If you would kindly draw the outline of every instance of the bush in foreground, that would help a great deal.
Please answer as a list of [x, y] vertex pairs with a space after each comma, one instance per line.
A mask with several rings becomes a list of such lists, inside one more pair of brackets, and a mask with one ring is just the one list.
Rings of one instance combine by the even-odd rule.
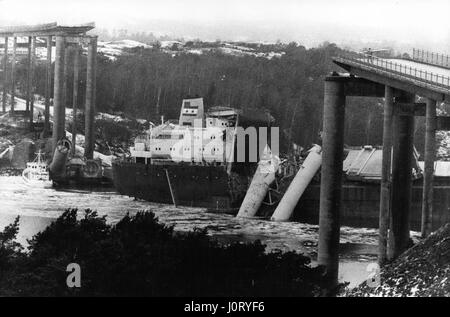
[[[30, 241], [29, 251], [25, 252], [14, 240], [18, 230], [18, 220], [6, 228], [0, 236], [0, 295], [51, 296], [315, 296], [323, 294], [325, 283], [320, 268], [309, 268], [309, 258], [293, 252], [284, 253], [280, 252], [265, 253], [265, 248], [259, 241], [251, 244], [231, 244], [223, 247], [200, 230], [187, 233], [175, 233], [172, 227], [159, 223], [152, 212], [140, 212], [133, 216], [128, 215], [115, 225], [108, 225], [104, 217], [99, 217], [94, 211], [86, 210], [83, 218], [77, 220], [77, 209], [69, 209], [42, 232], [34, 236]], [[75, 262], [81, 266], [81, 288], [68, 288], [66, 284], [67, 275], [66, 268], [68, 264]]]

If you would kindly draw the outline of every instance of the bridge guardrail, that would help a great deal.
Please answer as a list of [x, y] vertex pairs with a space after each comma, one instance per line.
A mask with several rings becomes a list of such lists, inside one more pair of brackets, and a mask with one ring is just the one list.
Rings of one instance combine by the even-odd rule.
[[450, 69], [450, 56], [448, 55], [440, 54], [432, 52], [413, 48], [413, 53], [412, 60], [432, 65], [448, 68]]
[[404, 77], [408, 78], [428, 84], [441, 87], [450, 90], [450, 77], [426, 71], [409, 66], [394, 62], [390, 59], [379, 58], [371, 54], [365, 54], [354, 52], [345, 52], [345, 53], [334, 58], [336, 59], [340, 59], [344, 61], [349, 61], [354, 64], [358, 64], [364, 66], [377, 69]]

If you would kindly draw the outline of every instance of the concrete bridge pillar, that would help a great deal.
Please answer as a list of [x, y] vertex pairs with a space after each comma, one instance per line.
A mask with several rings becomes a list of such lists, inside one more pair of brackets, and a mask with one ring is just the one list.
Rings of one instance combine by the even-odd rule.
[[87, 61], [86, 95], [85, 108], [85, 157], [91, 159], [93, 158], [95, 136], [94, 133], [95, 100], [96, 86], [96, 64], [97, 42], [97, 36], [89, 37]]
[[26, 93], [26, 111], [29, 111], [30, 95], [30, 84], [31, 86], [30, 79], [30, 74], [31, 54], [31, 44], [32, 38], [30, 35], [28, 38], [28, 45], [27, 64], [27, 72]]
[[67, 107], [68, 103], [67, 97], [68, 91], [68, 84], [70, 68], [70, 62], [71, 52], [72, 50], [70, 46], [66, 46], [64, 53], [64, 65], [63, 70], [64, 74], [63, 79], [63, 103], [65, 108]]
[[422, 237], [427, 237], [432, 231], [433, 196], [434, 165], [435, 161], [436, 142], [435, 138], [436, 126], [436, 100], [430, 99], [428, 97], [426, 105], [426, 124], [424, 170], [423, 181], [422, 211], [421, 228]]
[[10, 110], [12, 114], [14, 113], [15, 99], [15, 69], [16, 57], [17, 41], [17, 37], [13, 37], [13, 46], [11, 64], [11, 79], [10, 77], [11, 89], [10, 93], [11, 95], [11, 105]]
[[49, 123], [49, 118], [50, 104], [51, 92], [52, 86], [51, 88], [52, 74], [52, 36], [48, 36], [46, 40], [47, 44], [47, 50], [46, 73], [45, 96], [45, 102], [44, 125], [43, 137], [48, 137], [49, 132], [50, 128]]
[[[395, 258], [408, 248], [409, 240], [409, 225], [411, 205], [412, 189], [412, 169], [414, 130], [414, 116], [408, 115], [395, 115], [393, 129], [393, 151], [392, 174], [392, 199], [390, 223], [389, 244], [388, 257], [390, 260]], [[400, 103], [414, 103], [416, 95], [405, 92], [401, 92], [396, 101]]]
[[72, 129], [72, 155], [76, 154], [75, 153], [76, 147], [77, 121], [78, 96], [79, 82], [80, 55], [80, 52], [81, 48], [77, 46], [74, 50], [74, 64], [73, 85], [72, 112], [73, 116]]
[[389, 226], [389, 222], [391, 197], [391, 166], [392, 144], [392, 132], [393, 114], [394, 92], [393, 87], [385, 86], [385, 98], [383, 122], [383, 132], [382, 165], [381, 179], [380, 202], [379, 227], [378, 261], [380, 265], [385, 264], [387, 257], [387, 239]]
[[345, 78], [333, 75], [325, 78], [324, 99], [323, 130], [322, 145], [323, 143], [321, 178], [320, 203], [318, 256], [318, 264], [324, 266], [326, 270], [326, 275], [330, 283], [330, 287], [336, 286], [338, 282], [339, 248], [340, 228], [340, 219], [342, 183], [343, 155], [344, 133], [345, 105], [346, 100], [345, 91]]
[[30, 45], [29, 50], [29, 65], [27, 85], [27, 100], [29, 103], [30, 117], [30, 129], [34, 128], [33, 127], [34, 102], [34, 77], [36, 58], [35, 60], [36, 42], [36, 37], [32, 36], [34, 37], [30, 37], [29, 44]]
[[6, 112], [6, 105], [8, 89], [8, 66], [7, 68], [8, 60], [8, 36], [4, 38], [5, 43], [3, 61], [3, 84], [2, 103], [2, 108], [3, 112]]
[[53, 150], [55, 149], [57, 144], [58, 140], [65, 136], [65, 106], [63, 102], [64, 100], [64, 92], [63, 88], [64, 84], [64, 65], [65, 49], [66, 41], [64, 36], [56, 36], [56, 44], [55, 63], [54, 86], [54, 100], [53, 107], [54, 105], [53, 118]]

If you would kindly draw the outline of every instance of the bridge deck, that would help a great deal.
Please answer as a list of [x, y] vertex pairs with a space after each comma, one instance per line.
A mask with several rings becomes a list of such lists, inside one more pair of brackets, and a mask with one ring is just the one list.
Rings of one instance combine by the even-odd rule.
[[433, 65], [410, 59], [381, 58], [364, 54], [351, 53], [347, 55], [335, 57], [334, 62], [348, 71], [358, 76], [383, 84], [390, 85], [395, 88], [406, 90], [414, 93], [432, 98], [439, 101], [450, 101], [450, 68], [443, 66]]
[[37, 36], [44, 36], [67, 35], [82, 35], [96, 27], [94, 22], [92, 22], [73, 26], [59, 25], [55, 22], [52, 23], [33, 25], [11, 26], [0, 26], [0, 37], [14, 37]]
[[398, 64], [415, 69], [422, 70], [422, 75], [424, 71], [425, 72], [435, 74], [449, 78], [450, 78], [450, 69], [433, 65], [426, 64], [415, 61], [403, 59], [385, 59], [388, 61], [392, 61]]

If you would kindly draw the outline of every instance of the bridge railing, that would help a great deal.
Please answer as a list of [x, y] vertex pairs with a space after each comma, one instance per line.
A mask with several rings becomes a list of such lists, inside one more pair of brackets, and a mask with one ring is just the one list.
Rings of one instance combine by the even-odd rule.
[[440, 54], [432, 52], [413, 48], [413, 51], [412, 60], [432, 65], [448, 68], [450, 69], [450, 56], [448, 55]]
[[334, 59], [346, 62], [351, 62], [351, 63], [374, 69], [392, 74], [396, 77], [405, 77], [430, 85], [438, 86], [450, 90], [450, 77], [426, 71], [399, 63], [397, 63], [392, 59], [386, 59], [377, 57], [372, 54], [365, 54], [353, 52], [346, 52]]

